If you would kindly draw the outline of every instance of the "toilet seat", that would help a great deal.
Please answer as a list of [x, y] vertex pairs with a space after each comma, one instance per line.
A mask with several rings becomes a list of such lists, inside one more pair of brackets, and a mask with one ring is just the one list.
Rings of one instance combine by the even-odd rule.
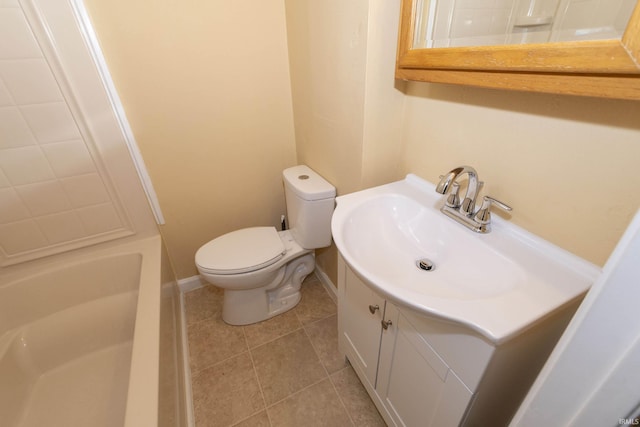
[[275, 227], [252, 227], [231, 232], [215, 239], [202, 246], [196, 253], [195, 260], [198, 267], [205, 272], [213, 274], [228, 275], [246, 273], [261, 269], [273, 264], [282, 258], [287, 251]]

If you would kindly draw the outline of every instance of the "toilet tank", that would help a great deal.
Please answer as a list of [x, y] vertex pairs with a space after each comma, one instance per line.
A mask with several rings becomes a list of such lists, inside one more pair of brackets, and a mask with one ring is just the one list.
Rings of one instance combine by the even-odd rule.
[[294, 238], [298, 244], [305, 249], [313, 249], [326, 247], [331, 244], [331, 219], [335, 204], [335, 198], [336, 192], [335, 187], [306, 165], [300, 165], [283, 170], [283, 174], [289, 227]]

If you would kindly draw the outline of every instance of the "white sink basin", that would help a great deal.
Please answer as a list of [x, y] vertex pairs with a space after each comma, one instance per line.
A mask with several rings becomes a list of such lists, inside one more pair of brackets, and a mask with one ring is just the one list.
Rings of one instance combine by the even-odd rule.
[[[600, 272], [599, 268], [545, 241], [494, 215], [492, 232], [485, 234], [478, 234], [453, 221], [440, 212], [443, 197], [434, 191], [435, 186], [411, 174], [405, 180], [338, 197], [332, 223], [334, 241], [346, 262], [367, 284], [397, 303], [425, 313], [462, 323], [479, 332], [496, 344], [514, 336], [546, 315], [581, 296], [587, 291]], [[435, 266], [431, 271], [422, 270], [416, 264], [424, 258]]]

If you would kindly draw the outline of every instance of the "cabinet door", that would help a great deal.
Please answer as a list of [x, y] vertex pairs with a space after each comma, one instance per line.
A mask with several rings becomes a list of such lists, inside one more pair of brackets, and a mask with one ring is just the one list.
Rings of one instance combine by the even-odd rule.
[[433, 426], [437, 427], [458, 426], [470, 401], [472, 394], [448, 366], [393, 304], [387, 303], [385, 321], [393, 322], [382, 335], [377, 391], [395, 422], [398, 426], [419, 427]]
[[375, 389], [378, 360], [378, 355], [380, 346], [381, 322], [385, 307], [385, 301], [364, 284], [350, 269], [346, 268], [344, 288], [344, 294], [339, 315], [341, 316], [340, 323], [342, 327], [341, 336], [341, 345], [345, 347], [343, 351], [347, 354], [351, 363], [358, 366], [365, 374], [367, 382]]

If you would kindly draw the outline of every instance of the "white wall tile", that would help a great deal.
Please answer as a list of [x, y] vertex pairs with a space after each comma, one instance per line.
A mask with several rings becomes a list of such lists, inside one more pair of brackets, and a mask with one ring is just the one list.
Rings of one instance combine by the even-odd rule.
[[76, 210], [88, 234], [98, 234], [116, 230], [122, 227], [122, 223], [113, 206], [111, 203], [96, 205]]
[[80, 241], [94, 243], [118, 235], [118, 231], [128, 229], [116, 206], [118, 199], [112, 200], [104, 181], [109, 177], [98, 170], [90, 149], [91, 141], [85, 141], [56, 80], [29, 26], [18, 0], [0, 0], [0, 256], [0, 262], [9, 264], [67, 249]]
[[570, 1], [566, 11], [563, 17], [562, 25], [562, 29], [573, 29], [588, 28], [592, 25], [594, 9], [597, 7], [597, 2], [591, 0], [587, 1]]
[[0, 149], [7, 148], [13, 148], [37, 144], [34, 137], [28, 125], [24, 119], [20, 111], [17, 107], [0, 107]]
[[9, 7], [19, 8], [20, 6], [18, 2], [18, 0], [0, 0], [0, 7], [11, 8]]
[[47, 239], [51, 244], [55, 244], [80, 239], [86, 235], [82, 223], [76, 213], [72, 211], [51, 215], [43, 216], [36, 218], [36, 221], [45, 235]]
[[44, 59], [20, 59], [18, 60], [12, 60], [0, 61], [0, 75], [3, 79], [6, 86], [16, 103], [20, 105], [52, 102], [64, 100], [56, 81], [48, 65]]
[[86, 174], [96, 172], [95, 166], [88, 150], [82, 140], [67, 141], [47, 144], [41, 146], [56, 176], [60, 178]]
[[46, 158], [38, 146], [29, 146], [31, 147], [11, 148], [0, 151], [0, 166], [8, 179], [13, 185], [18, 185], [29, 184], [54, 179], [55, 177]]
[[457, 9], [454, 14], [453, 20], [451, 26], [451, 34], [452, 38], [465, 37], [498, 35], [506, 33], [510, 15], [510, 10], [494, 9]]
[[26, 185], [13, 187], [31, 213], [32, 217], [56, 213], [70, 210], [72, 207], [62, 187], [58, 181], [47, 181]]
[[98, 174], [90, 174], [86, 175], [78, 176], [62, 179], [60, 181], [73, 206], [77, 208], [109, 202], [110, 198], [102, 180]]
[[81, 136], [74, 120], [67, 106], [64, 102], [57, 102], [35, 105], [22, 106], [20, 109], [28, 125], [39, 143], [46, 143], [63, 141], [77, 139], [81, 139]]
[[13, 188], [0, 188], [0, 223], [4, 224], [22, 220], [29, 218], [30, 216], [29, 212], [24, 204]]
[[21, 9], [11, 8], [4, 8], [0, 10], [0, 59], [39, 58], [43, 56], [40, 49]]
[[[8, 187], [12, 185], [11, 184], [5, 175], [1, 168], [0, 169], [0, 188]], [[1, 156], [1, 151], [0, 154]]]
[[11, 106], [15, 105], [15, 104], [11, 96], [6, 88], [2, 79], [0, 77], [0, 107]]
[[8, 255], [12, 255], [40, 248], [45, 247], [49, 244], [46, 238], [35, 221], [30, 219], [28, 220], [6, 224], [0, 224], [0, 244]]

